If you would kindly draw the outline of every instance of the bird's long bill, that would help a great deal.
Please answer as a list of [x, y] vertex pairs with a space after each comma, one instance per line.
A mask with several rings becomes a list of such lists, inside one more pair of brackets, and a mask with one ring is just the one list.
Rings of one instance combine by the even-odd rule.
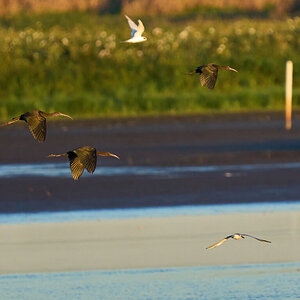
[[18, 119], [14, 120], [13, 120], [0, 124], [0, 126], [4, 126], [12, 124], [20, 120]]
[[187, 75], [192, 75], [196, 73], [195, 69], [194, 71], [192, 71], [185, 74]]
[[61, 116], [67, 117], [73, 120], [74, 119], [70, 116], [66, 114], [60, 113], [60, 117]]
[[229, 70], [236, 72], [239, 72], [233, 68], [229, 67]]
[[109, 152], [101, 152], [97, 151], [97, 155], [104, 156], [109, 156], [114, 157], [118, 159], [120, 159], [118, 156]]
[[67, 155], [65, 154], [51, 154], [46, 157], [59, 157]]

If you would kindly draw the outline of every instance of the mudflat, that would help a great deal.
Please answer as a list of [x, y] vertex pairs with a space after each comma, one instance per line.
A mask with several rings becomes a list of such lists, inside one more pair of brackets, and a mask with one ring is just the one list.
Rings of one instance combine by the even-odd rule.
[[[158, 166], [201, 166], [292, 163], [300, 161], [300, 112], [294, 112], [293, 130], [285, 131], [283, 111], [273, 113], [261, 113], [198, 115], [169, 117], [157, 117], [87, 120], [47, 122], [47, 141], [42, 144], [37, 143], [32, 137], [25, 123], [20, 122], [12, 125], [0, 128], [0, 164], [29, 164], [65, 162], [67, 168], [69, 164], [66, 158], [57, 159], [46, 158], [50, 153], [60, 154], [78, 147], [88, 145], [95, 147], [100, 151], [109, 151], [118, 155], [121, 159], [99, 158], [97, 168], [104, 166], [118, 167], [131, 166], [143, 166], [147, 167]], [[237, 172], [230, 176], [224, 171], [209, 173], [190, 174], [183, 177], [165, 177], [133, 175], [99, 176], [84, 173], [78, 181], [73, 180], [70, 173], [70, 178], [29, 176], [0, 177], [0, 188], [1, 192], [0, 211], [4, 213], [112, 208], [224, 203], [291, 201], [298, 199], [300, 192], [299, 177], [299, 168], [283, 169], [279, 167], [269, 171]]]

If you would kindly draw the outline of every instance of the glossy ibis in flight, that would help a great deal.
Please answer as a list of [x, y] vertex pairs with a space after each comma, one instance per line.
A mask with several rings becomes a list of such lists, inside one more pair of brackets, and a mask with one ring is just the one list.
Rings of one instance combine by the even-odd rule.
[[200, 76], [200, 81], [202, 86], [206, 86], [210, 89], [213, 89], [215, 86], [218, 74], [218, 70], [221, 69], [228, 70], [236, 72], [238, 72], [238, 71], [228, 66], [221, 66], [212, 63], [198, 67], [193, 71], [186, 74], [190, 75], [194, 74], [199, 72]]
[[50, 157], [54, 157], [67, 156], [69, 159], [70, 163], [70, 167], [72, 174], [74, 180], [78, 180], [85, 168], [89, 173], [93, 173], [96, 167], [97, 159], [97, 155], [104, 156], [111, 156], [116, 158], [118, 159], [120, 158], [116, 155], [109, 152], [100, 152], [95, 150], [97, 149], [87, 146], [83, 147], [81, 147], [68, 152], [63, 154], [52, 154], [47, 156]]
[[58, 112], [48, 113], [38, 110], [32, 110], [21, 115], [13, 118], [12, 120], [1, 124], [0, 126], [5, 126], [16, 122], [20, 120], [24, 121], [27, 123], [30, 130], [34, 138], [40, 142], [44, 142], [46, 137], [46, 119], [47, 117], [60, 116], [68, 117], [68, 118], [72, 119], [72, 117], [68, 115]]

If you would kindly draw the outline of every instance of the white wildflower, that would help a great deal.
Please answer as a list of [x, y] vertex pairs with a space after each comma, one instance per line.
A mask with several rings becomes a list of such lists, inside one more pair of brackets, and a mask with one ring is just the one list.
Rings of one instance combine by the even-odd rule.
[[188, 35], [188, 31], [184, 30], [182, 32], [181, 31], [179, 35], [180, 39], [187, 39]]
[[116, 37], [114, 34], [112, 34], [106, 39], [109, 41], [115, 41]]
[[102, 44], [101, 40], [96, 40], [95, 45], [96, 47], [100, 47]]
[[209, 27], [208, 32], [209, 34], [213, 35], [215, 32], [215, 28], [213, 27]]
[[256, 29], [252, 27], [251, 28], [250, 27], [248, 31], [250, 35], [254, 35], [256, 33]]
[[102, 38], [105, 38], [107, 35], [106, 31], [102, 31], [100, 34], [101, 39]]
[[228, 38], [226, 37], [222, 37], [220, 41], [221, 41], [222, 44], [225, 44], [228, 40]]
[[64, 46], [66, 46], [70, 43], [69, 42], [68, 38], [64, 37], [61, 41]]
[[216, 51], [218, 55], [219, 54], [223, 53], [223, 52], [226, 48], [227, 47], [223, 44], [220, 44]]
[[158, 35], [162, 34], [162, 29], [158, 27], [157, 27], [152, 30], [153, 34]]
[[43, 41], [40, 41], [40, 47], [45, 47], [47, 43], [45, 40], [41, 40]]
[[27, 36], [26, 39], [26, 43], [31, 43], [32, 41], [32, 37], [31, 36]]
[[116, 47], [116, 43], [117, 42], [113, 41], [109, 43], [108, 46], [110, 49], [114, 49]]
[[26, 35], [27, 34], [23, 31], [22, 30], [19, 34], [20, 39], [21, 38], [24, 38]]
[[34, 32], [32, 36], [34, 40], [38, 39], [39, 37], [39, 33], [38, 32]]
[[106, 56], [110, 56], [110, 52], [109, 49], [104, 49], [102, 50], [98, 53], [98, 55], [101, 59], [102, 58]]
[[87, 52], [89, 49], [89, 44], [85, 43], [82, 47], [83, 51]]

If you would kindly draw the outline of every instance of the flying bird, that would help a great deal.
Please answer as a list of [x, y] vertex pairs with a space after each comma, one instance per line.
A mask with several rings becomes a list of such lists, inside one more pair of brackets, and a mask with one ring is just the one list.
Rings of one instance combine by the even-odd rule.
[[109, 152], [99, 152], [95, 150], [97, 149], [87, 146], [83, 147], [81, 147], [68, 152], [63, 154], [51, 154], [47, 156], [50, 157], [56, 157], [67, 156], [69, 159], [71, 172], [74, 180], [78, 180], [79, 178], [82, 174], [85, 168], [89, 173], [93, 173], [96, 167], [97, 161], [97, 155], [106, 156], [111, 156], [116, 158], [118, 159], [120, 158], [116, 155]]
[[131, 38], [122, 42], [133, 43], [138, 43], [143, 42], [147, 40], [147, 38], [142, 36], [143, 33], [145, 29], [143, 24], [141, 20], [139, 18], [138, 23], [138, 25], [136, 25], [126, 14], [125, 16], [127, 19], [130, 27], [132, 31], [131, 32]]
[[218, 70], [221, 69], [228, 70], [236, 72], [238, 72], [238, 71], [228, 66], [221, 66], [211, 63], [209, 64], [197, 67], [194, 71], [187, 73], [187, 75], [191, 75], [197, 73], [201, 74], [200, 75], [200, 81], [202, 86], [206, 86], [210, 89], [214, 89], [216, 82], [218, 74]]
[[46, 119], [47, 117], [60, 116], [68, 117], [68, 118], [72, 119], [72, 117], [66, 114], [61, 113], [59, 112], [47, 113], [40, 110], [33, 110], [29, 112], [27, 112], [19, 116], [12, 118], [12, 120], [1, 124], [0, 126], [4, 126], [9, 125], [18, 121], [21, 120], [26, 122], [34, 138], [35, 139], [39, 141], [37, 142], [44, 142], [46, 137]]
[[238, 240], [242, 238], [245, 238], [245, 236], [253, 238], [261, 242], [271, 243], [270, 241], [262, 239], [246, 234], [235, 233], [235, 234], [230, 235], [226, 237], [220, 241], [206, 248], [207, 249], [211, 249], [221, 245], [222, 244], [229, 239], [232, 238], [236, 240]]

